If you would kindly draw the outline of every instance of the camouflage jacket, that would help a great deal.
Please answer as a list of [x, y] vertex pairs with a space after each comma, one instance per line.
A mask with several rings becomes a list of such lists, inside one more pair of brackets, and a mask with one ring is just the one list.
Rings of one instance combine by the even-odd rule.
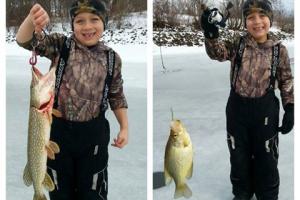
[[[103, 94], [103, 89], [107, 72], [107, 55], [109, 48], [101, 42], [90, 48], [82, 45], [71, 35], [71, 46], [68, 60], [62, 80], [58, 98], [58, 110], [62, 112], [63, 118], [73, 121], [87, 121], [98, 116], [100, 111], [100, 106]], [[126, 99], [123, 92], [123, 82], [121, 72], [121, 61], [120, 57], [116, 52], [115, 61], [115, 68], [111, 86], [108, 95], [110, 107], [113, 110], [120, 108], [126, 108], [128, 107]], [[58, 63], [59, 58], [65, 36], [57, 33], [54, 33], [47, 36], [44, 40], [40, 42], [36, 49], [37, 54], [49, 58], [52, 62], [50, 67], [56, 67]], [[32, 50], [31, 41], [19, 45], [29, 50]]]
[[[280, 89], [280, 93], [283, 105], [284, 106], [288, 103], [294, 103], [294, 95], [293, 76], [292, 76], [288, 52], [285, 46], [279, 41], [268, 36], [268, 40], [262, 44], [258, 44], [250, 34], [244, 35], [245, 49], [242, 58], [241, 65], [236, 82], [235, 88], [235, 92], [244, 97], [260, 97], [265, 94], [270, 83], [272, 55], [272, 47], [275, 45], [280, 44], [280, 51], [279, 64], [277, 68], [277, 71], [275, 87]], [[235, 58], [241, 35], [230, 41], [222, 42], [217, 39], [205, 39], [205, 45], [208, 56], [212, 59], [220, 61], [224, 61], [229, 60], [231, 63], [231, 69], [230, 78], [232, 78]]]

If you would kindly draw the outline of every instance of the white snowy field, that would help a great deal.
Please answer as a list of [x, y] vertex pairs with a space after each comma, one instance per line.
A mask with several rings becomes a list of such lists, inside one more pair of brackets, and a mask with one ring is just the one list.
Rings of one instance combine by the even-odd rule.
[[[153, 149], [153, 153], [154, 189], [153, 200], [169, 200], [173, 199], [175, 188], [174, 182], [167, 186], [162, 186], [162, 174], [164, 163], [164, 153], [169, 134], [169, 126], [171, 118], [171, 113], [170, 109], [172, 106], [174, 113], [174, 118], [181, 119], [190, 134], [194, 147], [194, 170], [193, 177], [187, 183], [193, 192], [192, 200], [232, 200], [231, 185], [229, 176], [230, 172], [230, 168], [229, 153], [226, 140], [226, 129], [225, 108], [230, 91], [229, 76], [230, 63], [210, 60], [206, 54], [204, 47], [162, 47], [162, 51], [163, 59], [167, 72], [163, 73], [159, 46], [155, 46], [153, 51], [154, 55], [153, 60], [154, 75], [153, 80]], [[294, 137], [293, 132], [287, 135], [280, 135], [280, 141], [279, 170], [281, 178], [279, 200], [294, 200], [294, 167], [293, 163]], [[290, 57], [294, 57], [294, 52], [293, 41], [283, 41], [288, 48]], [[281, 118], [283, 113], [281, 108]]]
[[[113, 147], [109, 146], [109, 165], [108, 169], [109, 177], [109, 190], [108, 199], [118, 200], [125, 199], [147, 199], [147, 138], [147, 120], [146, 115], [147, 111], [146, 70], [146, 45], [111, 45], [121, 56], [123, 63], [122, 69], [124, 82], [124, 90], [129, 106], [128, 112], [129, 120], [129, 144], [123, 149], [117, 149]], [[28, 60], [31, 54], [19, 47], [14, 43], [6, 44], [6, 124], [6, 145], [6, 189], [6, 200], [15, 200], [20, 199], [25, 200], [29, 200], [33, 198], [33, 188], [25, 186], [23, 182], [23, 170], [26, 163], [27, 134], [28, 122], [29, 94], [29, 87], [31, 79], [30, 65], [28, 64]], [[118, 124], [112, 112], [108, 111], [106, 114], [110, 122], [111, 130], [111, 140], [116, 137], [118, 130]], [[49, 61], [44, 58], [38, 57], [37, 67], [45, 73], [49, 66]]]

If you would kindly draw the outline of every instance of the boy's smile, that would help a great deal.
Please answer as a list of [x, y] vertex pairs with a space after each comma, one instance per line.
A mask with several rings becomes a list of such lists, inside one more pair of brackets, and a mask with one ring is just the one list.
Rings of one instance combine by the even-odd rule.
[[267, 39], [267, 35], [269, 31], [270, 27], [270, 21], [268, 17], [268, 16], [263, 13], [259, 12], [253, 12], [246, 17], [246, 26], [247, 30], [258, 43], [262, 43], [266, 41]]
[[86, 46], [92, 46], [96, 44], [102, 36], [104, 29], [104, 25], [101, 19], [98, 15], [93, 14], [91, 13], [85, 12], [77, 15], [76, 16], [73, 23], [74, 27], [74, 34], [76, 39], [82, 44]]

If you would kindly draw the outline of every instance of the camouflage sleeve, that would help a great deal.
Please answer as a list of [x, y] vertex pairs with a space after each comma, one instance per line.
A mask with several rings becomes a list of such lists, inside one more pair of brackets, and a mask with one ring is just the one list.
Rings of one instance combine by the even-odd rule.
[[[61, 49], [65, 38], [65, 37], [67, 37], [62, 34], [56, 33], [52, 33], [54, 34], [46, 35], [46, 37], [44, 39], [38, 42], [38, 46], [36, 48], [36, 52], [38, 55], [46, 57], [52, 60], [59, 55]], [[30, 40], [24, 43], [18, 43], [18, 45], [26, 49], [31, 51], [33, 48], [31, 44], [33, 40], [33, 39]]]
[[230, 41], [229, 40], [224, 42], [218, 39], [207, 39], [206, 37], [205, 42], [205, 46], [207, 54], [211, 59], [220, 61], [222, 62], [228, 60], [232, 60], [232, 58], [234, 54], [234, 50], [235, 44], [234, 40]]
[[112, 82], [109, 92], [109, 103], [112, 110], [115, 110], [119, 108], [128, 108], [127, 102], [125, 96], [123, 92], [123, 81], [121, 71], [122, 64], [120, 56], [116, 53], [115, 54], [115, 67]]
[[282, 102], [283, 106], [284, 106], [288, 103], [294, 103], [294, 89], [293, 76], [291, 70], [290, 61], [286, 47], [283, 45], [281, 45], [280, 52], [280, 60], [277, 72], [278, 88], [279, 86]]

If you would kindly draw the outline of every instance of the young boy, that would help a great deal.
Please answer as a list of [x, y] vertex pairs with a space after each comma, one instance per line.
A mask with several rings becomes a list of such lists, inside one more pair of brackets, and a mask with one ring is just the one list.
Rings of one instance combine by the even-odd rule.
[[47, 36], [42, 34], [42, 30], [49, 22], [49, 15], [38, 3], [33, 6], [29, 14], [20, 27], [16, 37], [19, 45], [29, 50], [33, 49], [32, 45], [34, 41], [33, 32], [39, 33], [41, 37], [35, 49], [38, 55], [48, 57], [52, 62], [51, 67], [56, 67], [56, 93], [54, 106], [62, 113], [62, 118], [53, 117], [53, 121], [51, 129], [51, 140], [55, 141], [60, 147], [60, 153], [56, 155], [55, 160], [48, 160], [47, 164], [49, 173], [55, 185], [55, 190], [50, 193], [50, 200], [69, 200], [73, 199], [86, 200], [107, 199], [107, 179], [108, 145], [110, 138], [109, 124], [105, 116], [105, 112], [109, 103], [120, 125], [120, 132], [112, 145], [121, 149], [127, 144], [128, 135], [127, 103], [123, 91], [123, 82], [121, 72], [121, 60], [119, 55], [99, 41], [107, 24], [107, 11], [105, 3], [100, 0], [89, 0], [85, 1], [75, 1], [70, 10], [73, 35], [69, 38], [61, 34], [54, 33]]
[[[271, 25], [273, 20], [272, 7], [271, 3], [267, 0], [248, 0], [244, 2], [243, 11], [244, 20], [247, 33], [231, 42], [222, 42], [218, 40], [219, 33], [217, 25], [209, 23], [209, 16], [212, 11], [208, 9], [203, 12], [201, 21], [204, 32], [206, 51], [210, 58], [220, 61], [231, 60], [231, 90], [226, 109], [228, 146], [230, 151], [231, 171], [230, 177], [233, 188], [234, 200], [250, 200], [254, 193], [258, 200], [277, 200], [279, 191], [279, 175], [277, 167], [278, 161], [278, 132], [281, 131], [284, 135], [292, 130], [294, 122], [294, 108], [293, 81], [288, 54], [286, 47], [268, 34]], [[274, 92], [275, 88], [279, 88], [283, 107], [285, 111], [282, 122], [282, 126], [278, 129], [279, 121], [279, 101]]]

